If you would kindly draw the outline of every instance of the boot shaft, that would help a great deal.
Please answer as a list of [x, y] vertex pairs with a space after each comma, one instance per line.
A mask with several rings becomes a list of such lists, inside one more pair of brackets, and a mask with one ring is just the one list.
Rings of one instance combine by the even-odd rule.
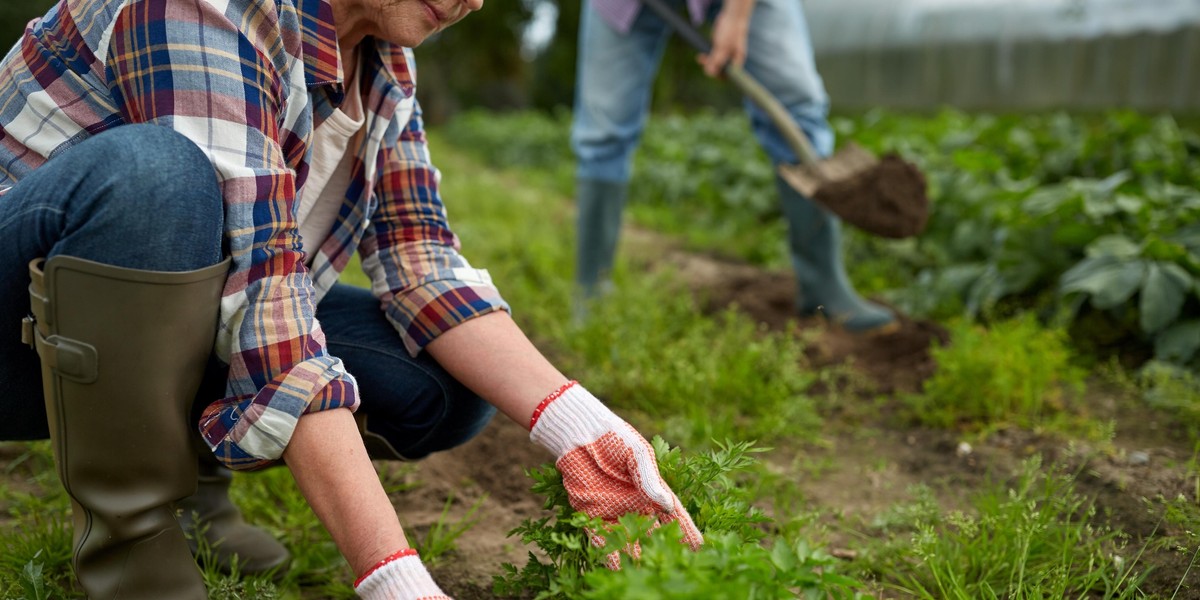
[[75, 569], [81, 583], [92, 598], [204, 597], [204, 590], [170, 503], [194, 492], [198, 465], [189, 439], [196, 434], [188, 421], [192, 402], [215, 338], [220, 297], [229, 261], [196, 271], [169, 273], [125, 269], [71, 257], [59, 256], [30, 264], [31, 336], [41, 359], [47, 413], [59, 477], [72, 500], [75, 531]]

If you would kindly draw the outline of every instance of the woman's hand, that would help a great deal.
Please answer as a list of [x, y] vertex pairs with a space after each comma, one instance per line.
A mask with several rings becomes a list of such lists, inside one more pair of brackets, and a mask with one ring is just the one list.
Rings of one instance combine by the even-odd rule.
[[[614, 524], [620, 516], [630, 513], [656, 516], [660, 525], [677, 521], [683, 533], [682, 541], [696, 551], [703, 542], [703, 537], [678, 499], [661, 477], [653, 448], [633, 427], [616, 415], [580, 385], [572, 381], [544, 400], [535, 411], [531, 420], [531, 440], [553, 451], [557, 458], [556, 465], [561, 474], [572, 507], [592, 517]], [[609, 556], [610, 569], [619, 567], [619, 555], [615, 552]], [[602, 545], [602, 540], [593, 535], [593, 542]]]

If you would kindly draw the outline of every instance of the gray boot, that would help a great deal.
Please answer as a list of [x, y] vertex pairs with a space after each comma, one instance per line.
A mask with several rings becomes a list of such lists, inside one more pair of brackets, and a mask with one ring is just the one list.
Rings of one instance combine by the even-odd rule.
[[74, 531], [73, 565], [76, 576], [89, 598], [109, 600], [206, 600], [207, 593], [171, 504], [195, 492], [198, 466], [190, 440], [195, 433], [189, 421], [189, 410], [214, 343], [220, 298], [230, 262], [194, 271], [169, 273], [119, 268], [72, 257], [58, 256], [30, 263], [32, 317], [25, 319], [25, 341], [34, 343], [41, 358], [45, 401], [58, 474], [71, 500]]
[[196, 493], [176, 503], [181, 527], [189, 534], [188, 544], [193, 555], [198, 555], [198, 539], [203, 538], [211, 553], [209, 559], [214, 561], [214, 566], [227, 573], [232, 572], [235, 560], [239, 574], [258, 575], [273, 571], [280, 576], [290, 558], [289, 551], [268, 533], [246, 523], [237, 507], [231, 501], [228, 494], [232, 479], [232, 472], [218, 463], [207, 450], [200, 455], [198, 480]]
[[586, 303], [602, 293], [609, 280], [614, 261], [621, 225], [622, 212], [627, 196], [627, 182], [611, 182], [579, 178], [576, 183], [577, 221], [576, 269], [575, 278], [577, 293], [575, 309], [576, 319], [581, 320], [586, 317]]
[[863, 299], [855, 292], [847, 276], [842, 259], [841, 246], [840, 220], [797, 192], [781, 178], [776, 175], [776, 183], [789, 229], [788, 243], [798, 287], [797, 310], [803, 315], [819, 314], [850, 331], [857, 332], [877, 331], [892, 326], [896, 321], [896, 316], [882, 306]]

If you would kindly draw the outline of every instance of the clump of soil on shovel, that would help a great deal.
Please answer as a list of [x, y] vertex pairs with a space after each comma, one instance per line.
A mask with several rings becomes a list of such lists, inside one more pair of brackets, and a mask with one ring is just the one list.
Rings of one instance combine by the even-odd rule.
[[928, 198], [926, 194], [926, 180], [918, 169], [894, 153], [882, 157], [876, 166], [848, 179], [822, 184], [813, 198], [847, 222], [880, 236], [892, 238], [904, 238], [916, 235], [923, 231], [928, 219]]

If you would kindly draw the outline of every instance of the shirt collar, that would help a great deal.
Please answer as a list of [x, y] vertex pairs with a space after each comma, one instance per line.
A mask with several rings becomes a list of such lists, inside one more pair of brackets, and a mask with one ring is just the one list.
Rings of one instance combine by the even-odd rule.
[[343, 79], [332, 8], [328, 0], [297, 0], [297, 7], [300, 19], [302, 46], [304, 57], [306, 86], [311, 89], [318, 86], [335, 84], [339, 92]]
[[392, 84], [396, 85], [405, 97], [412, 97], [415, 87], [415, 71], [411, 63], [412, 53], [409, 49], [376, 39], [375, 45], [382, 63], [384, 73]]
[[[335, 102], [339, 102], [343, 92], [342, 85], [344, 80], [332, 10], [329, 0], [297, 0], [301, 25], [302, 45], [304, 56], [306, 85], [310, 90], [319, 86], [332, 85]], [[409, 61], [409, 53], [402, 47], [375, 39], [375, 45], [383, 65], [384, 74], [401, 90], [405, 97], [413, 96], [415, 77]]]

